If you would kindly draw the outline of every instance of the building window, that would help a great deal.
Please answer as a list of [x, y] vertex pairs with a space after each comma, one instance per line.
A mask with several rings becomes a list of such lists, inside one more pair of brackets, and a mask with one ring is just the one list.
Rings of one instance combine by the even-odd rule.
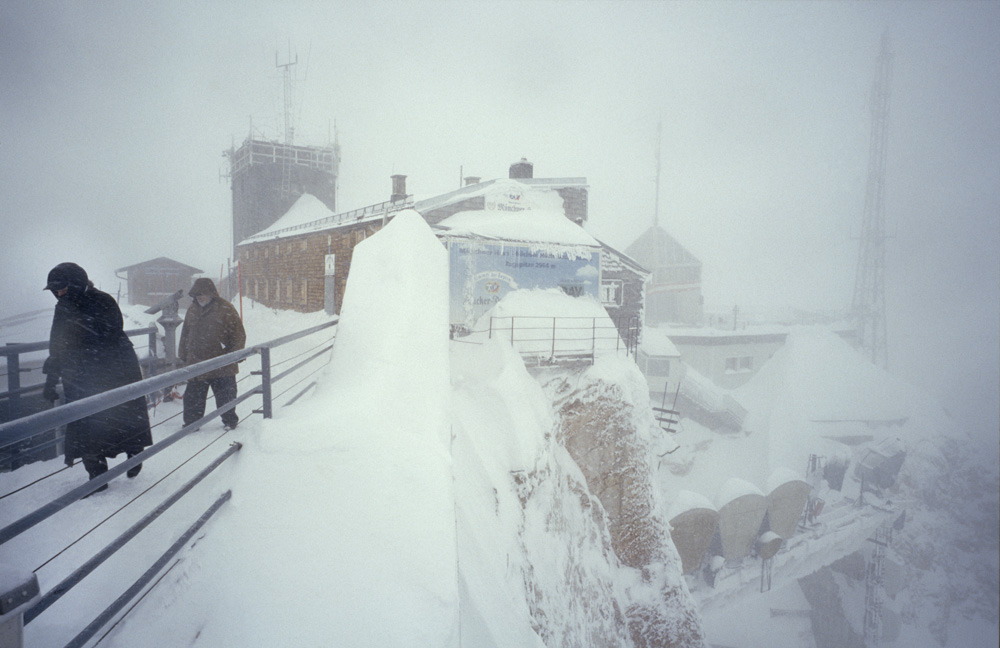
[[308, 295], [308, 280], [304, 277], [301, 281], [301, 298], [300, 303], [303, 305], [307, 305]]
[[268, 248], [265, 247], [263, 250], [263, 255], [264, 259], [267, 259], [268, 257]]
[[286, 280], [285, 301], [290, 303], [294, 301], [293, 292], [293, 281], [290, 278]]
[[611, 280], [601, 283], [601, 300], [604, 305], [621, 306], [622, 302], [623, 282], [620, 280]]
[[253, 297], [255, 301], [259, 301], [259, 282], [256, 280], [254, 280], [253, 285], [254, 286]]
[[302, 239], [300, 243], [300, 250], [302, 251], [306, 251], [308, 246], [308, 240], [306, 239]]
[[365, 233], [363, 229], [359, 229], [354, 231], [353, 236], [353, 242], [355, 246], [365, 239]]
[[279, 279], [275, 279], [275, 283], [274, 302], [280, 302], [281, 287], [281, 283]]

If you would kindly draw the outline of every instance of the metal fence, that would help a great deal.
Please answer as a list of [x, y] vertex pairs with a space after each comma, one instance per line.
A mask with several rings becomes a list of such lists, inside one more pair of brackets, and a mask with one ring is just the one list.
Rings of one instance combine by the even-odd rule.
[[[48, 350], [48, 341], [29, 343], [8, 343], [0, 348], [0, 357], [5, 358], [6, 364], [7, 390], [0, 393], [0, 401], [6, 401], [6, 414], [5, 419], [10, 420], [18, 418], [22, 415], [20, 397], [40, 391], [44, 388], [44, 381], [25, 386], [21, 385], [21, 374], [40, 369], [40, 366], [35, 368], [22, 368], [21, 355]], [[141, 336], [147, 336], [148, 357], [140, 361], [147, 370], [156, 365], [149, 360], [157, 358], [157, 329], [154, 323], [145, 328], [126, 330], [125, 334], [130, 337]]]
[[619, 329], [608, 318], [572, 316], [547, 317], [543, 316], [510, 316], [506, 317], [490, 317], [487, 329], [463, 331], [464, 335], [453, 339], [458, 342], [480, 344], [488, 339], [497, 338], [509, 341], [512, 347], [528, 360], [533, 360], [541, 364], [582, 360], [593, 362], [595, 357], [603, 352], [633, 354], [635, 350], [619, 335]]
[[[261, 407], [252, 411], [268, 419], [273, 415], [274, 385], [317, 360], [332, 349], [332, 337], [297, 355], [272, 364], [272, 349], [331, 328], [338, 322], [332, 321], [258, 345], [160, 375], [5, 423], [0, 424], [0, 451], [58, 427], [136, 398], [146, 396], [195, 378], [207, 372], [258, 355], [261, 363], [261, 370], [249, 372], [261, 382], [238, 397], [96, 477], [0, 528], [0, 546], [5, 544], [122, 475], [132, 468], [149, 460], [219, 416], [251, 398], [261, 398]], [[124, 532], [44, 594], [40, 592], [35, 574], [0, 568], [0, 647], [21, 646], [24, 624], [30, 623], [136, 536], [243, 446], [234, 440], [228, 449]], [[138, 595], [231, 496], [231, 490], [225, 490], [137, 580], [65, 646], [84, 646]], [[280, 393], [290, 392], [318, 371], [321, 366], [294, 382]], [[293, 402], [313, 385], [312, 381], [285, 404]], [[286, 364], [291, 365], [276, 374], [274, 368]], [[2, 493], [1, 500], [14, 493]]]

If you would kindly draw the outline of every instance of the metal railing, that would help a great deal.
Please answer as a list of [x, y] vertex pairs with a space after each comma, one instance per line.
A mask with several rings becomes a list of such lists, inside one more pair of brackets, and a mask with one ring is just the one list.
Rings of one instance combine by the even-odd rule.
[[334, 214], [312, 221], [275, 230], [262, 232], [249, 237], [243, 242], [253, 243], [291, 235], [299, 231], [319, 229], [336, 225], [359, 222], [367, 217], [373, 217], [377, 215], [387, 215], [413, 206], [414, 202], [412, 194], [401, 199], [386, 201], [345, 212]]
[[[20, 358], [22, 354], [49, 350], [49, 341], [28, 343], [7, 343], [0, 348], [0, 357], [6, 357], [7, 390], [0, 393], [0, 400], [6, 399], [8, 403], [8, 419], [17, 419], [20, 413], [20, 397], [27, 394], [43, 390], [44, 382], [21, 387], [21, 374], [33, 369], [22, 369]], [[136, 329], [126, 330], [125, 334], [130, 337], [144, 335], [148, 337], [148, 355], [150, 359], [156, 358], [158, 328], [153, 323], [147, 327]], [[154, 365], [148, 360], [139, 360], [142, 364]]]
[[481, 344], [487, 339], [498, 338], [507, 340], [523, 357], [551, 363], [579, 360], [594, 361], [595, 357], [602, 352], [631, 353], [629, 346], [621, 337], [618, 329], [608, 318], [577, 316], [509, 316], [505, 317], [490, 317], [487, 329], [466, 331], [464, 336], [453, 338], [458, 342]]
[[[261, 408], [253, 411], [269, 419], [272, 415], [273, 385], [332, 349], [332, 342], [327, 340], [297, 356], [272, 364], [271, 349], [330, 328], [338, 324], [335, 320], [258, 345], [231, 353], [12, 421], [0, 425], [0, 450], [68, 423], [199, 376], [209, 371], [259, 355], [262, 369], [249, 373], [260, 378], [260, 383], [236, 398], [94, 478], [0, 528], [0, 546], [6, 543], [173, 445], [205, 424], [250, 398], [261, 397]], [[0, 630], [12, 630], [12, 636], [20, 637], [24, 624], [30, 623], [143, 530], [242, 447], [240, 443], [234, 441], [229, 448], [199, 473], [46, 593], [39, 593], [35, 574], [29, 575], [32, 582], [0, 583], [0, 590], [16, 589], [37, 594], [13, 610], [0, 609]], [[137, 596], [230, 497], [232, 491], [226, 490], [132, 585], [65, 646], [83, 646], [122, 609]], [[296, 360], [291, 367], [272, 375], [273, 367]]]

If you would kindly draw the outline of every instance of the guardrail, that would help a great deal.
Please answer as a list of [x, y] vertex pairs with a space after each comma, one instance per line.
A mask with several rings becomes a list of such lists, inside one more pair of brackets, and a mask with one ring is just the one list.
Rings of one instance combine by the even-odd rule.
[[[253, 411], [270, 419], [272, 415], [273, 385], [333, 349], [329, 340], [285, 362], [299, 361], [276, 375], [272, 373], [271, 349], [336, 326], [335, 320], [258, 345], [163, 374], [0, 425], [0, 449], [6, 448], [59, 426], [196, 377], [214, 369], [260, 355], [261, 369], [249, 373], [260, 378], [260, 384], [220, 407], [97, 477], [71, 490], [0, 528], [0, 545], [5, 544], [140, 464], [160, 453], [212, 420], [250, 398], [261, 397], [261, 408]], [[227, 450], [145, 516], [43, 595], [39, 590], [35, 574], [16, 574], [5, 568], [0, 570], [0, 593], [23, 593], [21, 598], [11, 598], [12, 606], [0, 605], [0, 646], [21, 646], [24, 624], [30, 623], [143, 530], [242, 447], [241, 443], [233, 442]], [[67, 646], [83, 646], [116, 614], [134, 599], [230, 497], [232, 491], [226, 490], [131, 586], [78, 634]], [[292, 402], [308, 389], [309, 385], [288, 402]]]
[[[21, 374], [32, 369], [21, 369], [20, 355], [28, 353], [46, 351], [49, 347], [49, 341], [28, 343], [8, 343], [0, 348], [0, 357], [6, 357], [7, 391], [0, 392], [0, 400], [8, 399], [8, 418], [12, 420], [18, 418], [20, 411], [20, 396], [42, 390], [44, 382], [21, 387]], [[154, 323], [145, 328], [126, 330], [125, 334], [130, 337], [145, 335], [148, 339], [148, 354], [150, 358], [156, 358], [157, 340], [158, 330]], [[146, 362], [152, 368], [153, 363]]]
[[527, 359], [531, 358], [541, 363], [552, 363], [586, 359], [593, 363], [595, 356], [603, 352], [621, 352], [631, 354], [632, 350], [619, 334], [619, 329], [608, 318], [576, 316], [509, 316], [505, 317], [490, 317], [487, 329], [467, 331], [464, 336], [452, 338], [458, 342], [480, 344], [495, 337], [508, 340], [513, 348]]

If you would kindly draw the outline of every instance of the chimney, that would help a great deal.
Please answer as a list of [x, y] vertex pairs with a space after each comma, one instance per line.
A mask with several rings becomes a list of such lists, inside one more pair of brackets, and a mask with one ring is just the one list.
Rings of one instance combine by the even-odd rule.
[[476, 176], [468, 176], [464, 178], [464, 183], [466, 187], [471, 185], [478, 184], [481, 180], [481, 178]]
[[392, 182], [392, 192], [390, 201], [394, 202], [405, 199], [406, 195], [406, 176], [404, 175], [397, 174], [391, 176]]
[[533, 164], [529, 162], [523, 156], [520, 161], [515, 163], [511, 164], [509, 172], [509, 179], [529, 179], [533, 177]]

